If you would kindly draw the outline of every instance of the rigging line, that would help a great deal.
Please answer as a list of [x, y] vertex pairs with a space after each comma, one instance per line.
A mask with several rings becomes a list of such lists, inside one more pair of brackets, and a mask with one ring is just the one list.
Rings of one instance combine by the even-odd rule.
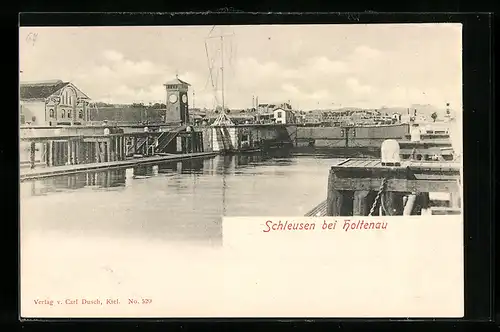
[[208, 49], [206, 41], [205, 43], [205, 48], [207, 57], [209, 72], [210, 77], [212, 85], [212, 87], [214, 86], [212, 73], [213, 65], [213, 58], [212, 60], [212, 64], [208, 53]]
[[210, 31], [208, 35], [209, 37], [215, 28], [216, 26], [216, 25], [213, 25], [213, 26]]
[[213, 72], [214, 68], [215, 59], [212, 59], [212, 61], [210, 69], [212, 83], [212, 87], [215, 87], [217, 84], [217, 80], [214, 84], [213, 76]]
[[216, 78], [215, 82], [214, 91], [217, 92], [218, 90], [219, 75], [220, 71], [218, 70], [216, 73]]
[[231, 43], [231, 57], [233, 65], [232, 70], [232, 76], [235, 77], [236, 77], [237, 59], [237, 44], [234, 45], [234, 47], [233, 47], [233, 43]]

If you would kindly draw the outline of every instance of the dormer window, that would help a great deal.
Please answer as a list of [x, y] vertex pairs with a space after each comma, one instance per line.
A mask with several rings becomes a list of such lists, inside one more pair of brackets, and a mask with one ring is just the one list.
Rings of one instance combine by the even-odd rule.
[[54, 109], [50, 109], [49, 112], [49, 117], [53, 118], [55, 116], [55, 112]]

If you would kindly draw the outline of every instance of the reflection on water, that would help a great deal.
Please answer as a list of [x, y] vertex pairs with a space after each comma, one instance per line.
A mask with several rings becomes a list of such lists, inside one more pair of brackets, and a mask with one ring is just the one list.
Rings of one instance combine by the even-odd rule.
[[235, 156], [219, 156], [210, 159], [163, 163], [155, 165], [63, 176], [21, 183], [21, 220], [23, 232], [57, 232], [62, 234], [83, 236], [101, 235], [115, 237], [123, 236], [168, 241], [194, 241], [212, 244], [220, 244], [222, 231], [221, 215], [236, 216], [303, 215], [325, 198], [329, 167], [336, 161], [330, 155], [319, 158], [312, 156], [293, 156], [288, 152], [268, 155], [254, 154]]
[[[81, 189], [86, 187], [99, 189], [104, 188], [125, 187], [126, 183], [126, 176], [127, 170], [123, 169], [116, 170], [111, 170], [103, 172], [83, 173], [47, 178], [29, 182], [30, 191], [30, 195], [33, 196], [45, 195], [52, 192], [63, 192], [69, 190]], [[26, 197], [26, 192], [20, 191], [24, 195], [21, 197]], [[22, 188], [27, 185], [21, 184]]]

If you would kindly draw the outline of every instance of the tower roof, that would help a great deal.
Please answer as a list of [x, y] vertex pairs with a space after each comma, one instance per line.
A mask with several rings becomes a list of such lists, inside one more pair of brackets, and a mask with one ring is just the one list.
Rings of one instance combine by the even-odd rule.
[[190, 84], [182, 80], [181, 80], [177, 77], [173, 80], [169, 81], [164, 84], [167, 85], [184, 85], [191, 86]]

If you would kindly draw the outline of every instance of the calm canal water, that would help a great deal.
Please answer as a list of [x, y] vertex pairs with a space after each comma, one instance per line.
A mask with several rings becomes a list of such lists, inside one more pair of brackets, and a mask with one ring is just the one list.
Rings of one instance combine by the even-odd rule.
[[[221, 156], [211, 159], [97, 173], [74, 175], [21, 183], [21, 301], [24, 312], [45, 317], [64, 316], [81, 317], [97, 315], [123, 317], [129, 316], [172, 317], [213, 315], [225, 316], [238, 300], [233, 298], [245, 288], [242, 280], [254, 280], [256, 272], [289, 275], [282, 265], [276, 265], [272, 271], [249, 260], [234, 258], [222, 246], [222, 216], [301, 216], [325, 199], [329, 166], [335, 162], [333, 157], [283, 155], [267, 156]], [[154, 304], [142, 307], [118, 306], [41, 306], [34, 304], [35, 299], [62, 300], [80, 298], [111, 298], [125, 301], [131, 297], [152, 299]], [[223, 303], [224, 311], [213, 303]], [[286, 289], [278, 294], [289, 294], [291, 290]], [[309, 269], [310, 273], [325, 274]]]
[[282, 152], [273, 155], [218, 156], [211, 159], [162, 164], [154, 166], [58, 177], [21, 183], [21, 226], [23, 235], [39, 235], [46, 234], [78, 238], [82, 240], [94, 236], [114, 238], [124, 237], [145, 240], [196, 242], [200, 244], [219, 245], [222, 237], [222, 216], [302, 216], [326, 198], [328, 168], [339, 159], [328, 156], [295, 155], [289, 152]]

